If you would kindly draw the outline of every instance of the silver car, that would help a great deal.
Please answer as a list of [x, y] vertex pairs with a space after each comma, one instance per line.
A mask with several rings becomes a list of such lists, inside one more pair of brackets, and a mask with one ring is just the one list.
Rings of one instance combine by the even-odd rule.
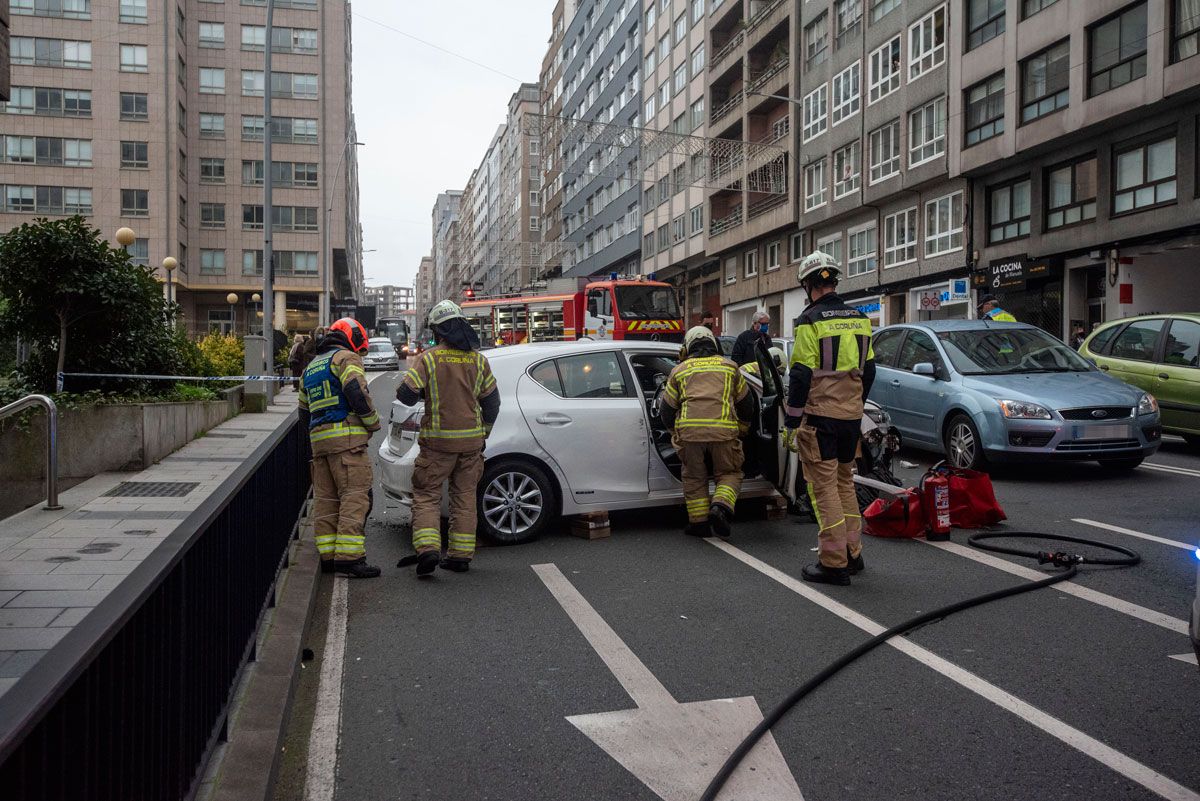
[[371, 338], [368, 343], [368, 349], [363, 358], [364, 369], [368, 371], [373, 370], [399, 370], [399, 358], [395, 348], [388, 338]]
[[[521, 543], [537, 537], [557, 515], [682, 504], [679, 459], [656, 410], [669, 371], [678, 363], [679, 346], [666, 343], [627, 341], [585, 341], [518, 345], [485, 352], [502, 394], [501, 411], [485, 449], [486, 464], [478, 495], [480, 533], [496, 543]], [[748, 467], [742, 497], [772, 495], [775, 483], [786, 470], [784, 455], [777, 443], [781, 382], [774, 371], [766, 394], [756, 379], [748, 378], [758, 397], [761, 412], [744, 441]], [[408, 506], [412, 501], [412, 472], [418, 449], [416, 442], [423, 407], [393, 403], [389, 433], [379, 449], [383, 487], [388, 496]]]

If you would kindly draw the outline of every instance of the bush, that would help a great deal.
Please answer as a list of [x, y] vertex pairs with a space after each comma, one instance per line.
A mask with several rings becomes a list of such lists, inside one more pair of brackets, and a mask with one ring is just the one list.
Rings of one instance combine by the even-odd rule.
[[219, 399], [218, 393], [206, 387], [179, 383], [174, 385], [170, 399], [176, 401], [211, 401]]
[[196, 374], [215, 376], [242, 375], [244, 370], [245, 354], [245, 345], [242, 338], [229, 334], [210, 333], [202, 338], [196, 343], [198, 352], [208, 362], [204, 367], [206, 372]]

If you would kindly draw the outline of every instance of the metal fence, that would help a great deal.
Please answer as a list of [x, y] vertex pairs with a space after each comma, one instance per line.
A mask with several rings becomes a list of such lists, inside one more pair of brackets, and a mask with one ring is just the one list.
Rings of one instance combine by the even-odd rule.
[[254, 656], [257, 627], [273, 599], [276, 583], [309, 486], [309, 472], [302, 450], [303, 437], [294, 415], [290, 423], [279, 428], [141, 564], [0, 699], [0, 794], [9, 801], [108, 801], [168, 801], [193, 797], [211, 751], [224, 736], [230, 703], [242, 669]]

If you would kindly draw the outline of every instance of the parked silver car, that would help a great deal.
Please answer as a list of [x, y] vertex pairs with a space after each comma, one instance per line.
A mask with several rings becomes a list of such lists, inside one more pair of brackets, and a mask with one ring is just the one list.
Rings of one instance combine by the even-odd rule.
[[373, 370], [399, 370], [399, 358], [395, 348], [388, 338], [371, 338], [368, 343], [368, 349], [363, 358], [364, 369], [368, 371]]
[[[501, 411], [485, 449], [486, 462], [478, 496], [480, 534], [498, 543], [520, 543], [536, 538], [557, 515], [682, 504], [679, 459], [656, 410], [663, 384], [679, 358], [678, 344], [630, 341], [584, 341], [519, 345], [488, 350], [486, 354], [502, 394]], [[770, 495], [785, 466], [777, 435], [782, 383], [772, 370], [766, 394], [757, 380], [750, 381], [760, 399], [761, 414], [744, 441], [748, 467], [742, 497]], [[393, 403], [389, 433], [379, 450], [383, 486], [387, 495], [409, 506], [412, 501], [412, 472], [418, 449], [416, 444], [422, 407]], [[520, 501], [515, 507], [508, 500], [514, 496]]]

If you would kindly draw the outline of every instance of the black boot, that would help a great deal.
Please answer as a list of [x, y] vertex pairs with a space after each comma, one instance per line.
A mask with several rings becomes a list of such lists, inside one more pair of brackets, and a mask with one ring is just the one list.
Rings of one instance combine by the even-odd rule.
[[726, 507], [720, 504], [713, 504], [710, 508], [709, 512], [708, 523], [712, 530], [713, 534], [723, 539], [729, 539], [732, 533], [732, 514]]
[[805, 566], [802, 570], [802, 578], [808, 582], [845, 586], [851, 585], [850, 576], [847, 568], [831, 568], [818, 563]]
[[436, 551], [427, 551], [417, 555], [417, 560], [416, 575], [419, 577], [429, 576], [435, 571], [439, 564], [440, 560], [440, 554]]
[[468, 572], [470, 565], [470, 559], [455, 557], [448, 557], [440, 561], [439, 565], [442, 569], [454, 572], [463, 573]]
[[711, 536], [711, 530], [708, 520], [701, 522], [690, 522], [685, 529], [685, 534], [699, 538], [703, 538]]
[[857, 557], [851, 556], [849, 548], [847, 548], [848, 569], [849, 575], [856, 575], [865, 569], [865, 565], [861, 551]]
[[373, 578], [378, 577], [382, 574], [380, 568], [366, 563], [365, 558], [350, 562], [335, 562], [334, 569], [336, 573], [356, 578]]

